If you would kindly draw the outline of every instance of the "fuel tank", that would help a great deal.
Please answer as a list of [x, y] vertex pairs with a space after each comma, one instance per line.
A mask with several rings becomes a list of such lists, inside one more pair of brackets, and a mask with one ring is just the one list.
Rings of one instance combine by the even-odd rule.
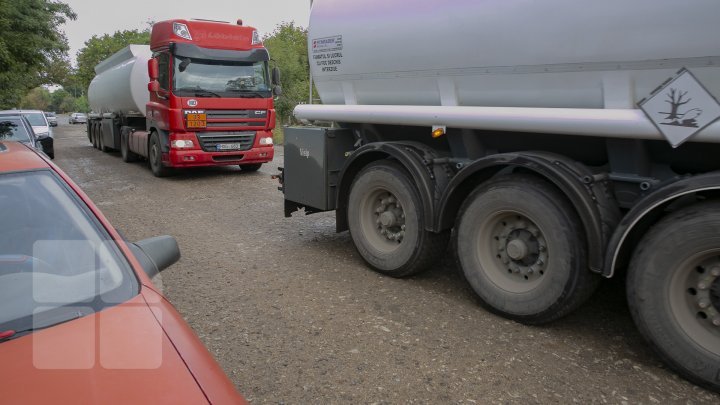
[[533, 107], [559, 108], [636, 108], [636, 104], [684, 66], [716, 97], [720, 99], [720, 48], [717, 43], [720, 33], [720, 0], [697, 0], [688, 3], [666, 0], [447, 0], [442, 2], [422, 0], [314, 0], [311, 11], [308, 40], [310, 65], [317, 89], [324, 104]]
[[95, 67], [96, 76], [89, 85], [88, 96], [91, 109], [96, 113], [114, 113], [129, 116], [145, 116], [146, 104], [149, 100], [148, 85], [149, 79], [147, 64], [152, 55], [149, 45], [129, 45], [108, 58]]

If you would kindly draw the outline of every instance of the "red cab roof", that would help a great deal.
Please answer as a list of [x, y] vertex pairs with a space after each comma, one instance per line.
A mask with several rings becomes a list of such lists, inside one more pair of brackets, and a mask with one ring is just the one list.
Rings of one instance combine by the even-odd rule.
[[21, 171], [45, 168], [49, 168], [49, 164], [36, 152], [27, 146], [21, 143], [12, 141], [0, 141], [0, 173], [17, 171]]
[[[208, 48], [245, 51], [263, 47], [255, 28], [231, 23], [200, 20], [175, 19], [154, 23], [151, 34], [151, 49], [155, 50], [169, 46], [170, 42], [194, 44], [201, 47]], [[178, 35], [173, 27], [177, 24], [184, 24], [190, 36], [183, 37]], [[253, 38], [255, 34], [257, 43], [253, 46]]]

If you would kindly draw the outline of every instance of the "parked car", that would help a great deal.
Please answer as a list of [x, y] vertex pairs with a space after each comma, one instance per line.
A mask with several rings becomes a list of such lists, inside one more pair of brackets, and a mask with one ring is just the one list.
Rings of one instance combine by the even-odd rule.
[[53, 134], [48, 121], [43, 112], [39, 110], [9, 110], [5, 111], [0, 111], [0, 114], [7, 113], [19, 113], [26, 117], [32, 126], [35, 133], [38, 138], [41, 139], [48, 136], [53, 138]]
[[58, 124], [57, 117], [55, 112], [44, 112], [45, 115], [47, 120], [51, 127], [56, 127]]
[[87, 117], [85, 114], [81, 113], [74, 113], [70, 115], [69, 119], [69, 123], [72, 124], [85, 124], [87, 121]]
[[0, 403], [203, 403], [224, 404], [245, 402], [214, 359], [178, 313], [153, 284], [152, 277], [179, 259], [180, 251], [174, 238], [165, 235], [128, 244], [75, 183], [49, 160], [21, 143], [0, 140], [0, 284]]
[[49, 158], [54, 159], [54, 139], [48, 135], [41, 138], [37, 137], [28, 119], [23, 114], [13, 112], [0, 113], [0, 140], [4, 139], [9, 140], [17, 140], [45, 153]]

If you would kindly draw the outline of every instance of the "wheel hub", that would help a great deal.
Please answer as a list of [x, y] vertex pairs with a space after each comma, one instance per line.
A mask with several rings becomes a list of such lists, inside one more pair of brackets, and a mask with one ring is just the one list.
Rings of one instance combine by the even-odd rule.
[[401, 243], [405, 235], [405, 216], [404, 211], [399, 201], [391, 193], [384, 193], [377, 198], [374, 213], [376, 217], [377, 231], [385, 238], [390, 241]]
[[507, 269], [507, 273], [513, 278], [521, 280], [533, 281], [543, 276], [547, 265], [547, 243], [539, 229], [529, 219], [518, 214], [511, 217], [502, 218], [495, 227], [495, 233], [494, 238], [496, 242], [497, 257]]
[[508, 243], [506, 249], [509, 257], [513, 260], [518, 261], [524, 259], [528, 254], [528, 248], [524, 241], [520, 239], [514, 239]]
[[696, 279], [691, 281], [691, 285], [688, 291], [692, 303], [697, 311], [697, 317], [702, 322], [708, 322], [711, 329], [720, 330], [720, 260], [715, 260], [703, 262], [696, 269]]

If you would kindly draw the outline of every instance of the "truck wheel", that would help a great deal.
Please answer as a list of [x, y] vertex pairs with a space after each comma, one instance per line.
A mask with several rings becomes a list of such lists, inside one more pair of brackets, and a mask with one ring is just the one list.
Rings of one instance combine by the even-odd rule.
[[138, 156], [129, 149], [129, 133], [125, 130], [121, 132], [121, 143], [120, 147], [121, 151], [121, 157], [124, 162], [128, 163], [133, 162], [137, 160]]
[[349, 198], [348, 221], [350, 232], [355, 245], [362, 258], [378, 272], [395, 277], [403, 277], [418, 273], [431, 265], [447, 247], [448, 233], [436, 234], [425, 230], [422, 204], [418, 192], [406, 171], [399, 164], [389, 161], [382, 161], [371, 164], [363, 169], [352, 184]]
[[105, 144], [104, 137], [101, 124], [100, 126], [99, 124], [97, 132], [98, 140], [98, 149], [105, 153], [108, 153], [111, 149], [105, 146]]
[[157, 177], [167, 177], [170, 173], [170, 169], [164, 166], [162, 162], [162, 152], [158, 134], [154, 132], [151, 134], [148, 151], [149, 156], [148, 160], [152, 173]]
[[239, 166], [242, 171], [251, 172], [255, 172], [259, 170], [261, 168], [262, 164], [246, 164], [244, 165], [239, 165]]
[[573, 208], [561, 192], [545, 181], [535, 176], [523, 174], [512, 174], [495, 178], [482, 185], [469, 196], [461, 208], [456, 224], [456, 236], [455, 240], [457, 260], [467, 281], [479, 298], [483, 306], [496, 313], [526, 324], [540, 324], [550, 322], [568, 314], [582, 304], [595, 291], [600, 277], [591, 273], [587, 266], [585, 239], [581, 224]]
[[92, 142], [93, 147], [97, 149], [99, 149], [99, 142], [97, 134], [97, 126], [93, 122], [89, 127], [91, 132]]
[[627, 281], [627, 293], [630, 310], [636, 324], [642, 334], [665, 362], [690, 381], [713, 390], [720, 390], [720, 202], [708, 202], [690, 206], [667, 216], [654, 226], [639, 243], [630, 265]]

